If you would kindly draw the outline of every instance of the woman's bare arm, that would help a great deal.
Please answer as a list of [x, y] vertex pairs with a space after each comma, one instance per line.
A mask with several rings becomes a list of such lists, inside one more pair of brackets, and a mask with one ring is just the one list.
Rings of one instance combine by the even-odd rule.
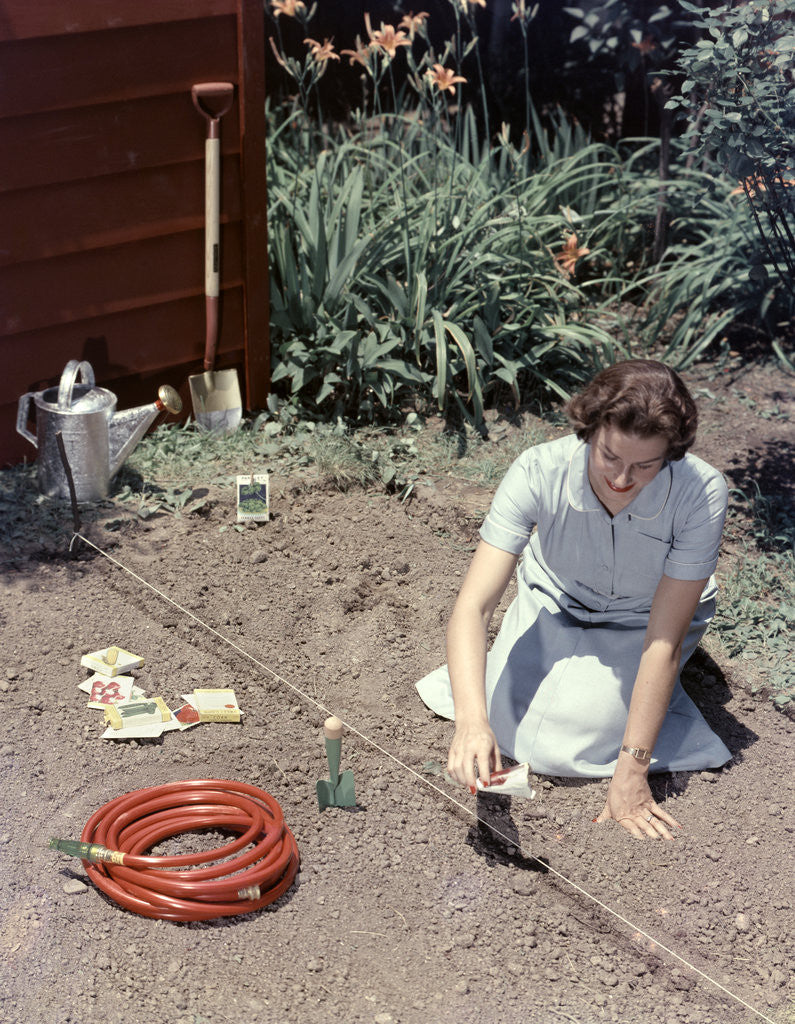
[[515, 569], [519, 557], [480, 541], [456, 602], [447, 630], [447, 655], [455, 708], [455, 733], [448, 757], [448, 771], [457, 781], [470, 786], [475, 784], [475, 760], [478, 765], [478, 776], [487, 783], [491, 772], [502, 767], [496, 740], [488, 722], [485, 691], [485, 670], [489, 623]]
[[[682, 581], [663, 576], [656, 591], [644, 640], [643, 651], [631, 698], [623, 744], [635, 748], [653, 750], [669, 705], [672, 692], [678, 675], [682, 647], [707, 580]], [[597, 820], [601, 822], [611, 818], [618, 821], [637, 838], [674, 838], [668, 827], [681, 827], [677, 821], [653, 800], [648, 783], [649, 764], [638, 760], [628, 753], [620, 752], [604, 809]]]

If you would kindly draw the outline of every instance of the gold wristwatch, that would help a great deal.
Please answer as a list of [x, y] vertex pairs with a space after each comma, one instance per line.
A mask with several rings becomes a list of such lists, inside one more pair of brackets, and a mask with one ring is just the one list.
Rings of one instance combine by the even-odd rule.
[[646, 763], [650, 763], [652, 752], [650, 749], [634, 747], [622, 744], [621, 751], [627, 753], [637, 760]]

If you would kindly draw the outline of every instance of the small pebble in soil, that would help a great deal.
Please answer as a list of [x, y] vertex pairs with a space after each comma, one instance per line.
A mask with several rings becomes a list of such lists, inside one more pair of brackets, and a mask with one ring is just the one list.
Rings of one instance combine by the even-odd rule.
[[63, 885], [63, 892], [69, 895], [77, 895], [88, 891], [88, 886], [78, 879], [74, 878], [72, 879], [68, 879]]
[[750, 929], [750, 921], [749, 916], [745, 913], [741, 912], [736, 915], [734, 923], [738, 932], [748, 932]]

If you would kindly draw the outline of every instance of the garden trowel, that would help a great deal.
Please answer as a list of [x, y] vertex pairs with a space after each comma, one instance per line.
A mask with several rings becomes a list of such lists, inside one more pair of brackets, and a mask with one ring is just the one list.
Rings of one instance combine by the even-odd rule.
[[325, 746], [330, 772], [330, 780], [318, 780], [316, 785], [319, 807], [321, 811], [327, 807], [350, 807], [356, 805], [353, 771], [348, 769], [340, 775], [339, 770], [341, 754], [341, 738], [343, 730], [343, 722], [335, 716], [330, 716], [324, 723]]

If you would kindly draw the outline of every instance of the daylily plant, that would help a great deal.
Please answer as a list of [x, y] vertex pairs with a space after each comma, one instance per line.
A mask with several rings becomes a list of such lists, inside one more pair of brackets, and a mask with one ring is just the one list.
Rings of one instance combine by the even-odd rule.
[[379, 30], [372, 30], [369, 13], [365, 13], [364, 17], [366, 29], [372, 45], [376, 46], [386, 54], [391, 60], [396, 57], [398, 47], [411, 46], [410, 42], [405, 31], [395, 29], [394, 25], [386, 25], [382, 22]]
[[568, 277], [572, 276], [575, 271], [577, 260], [590, 253], [590, 249], [578, 246], [578, 241], [576, 233], [572, 233], [568, 237], [562, 250], [554, 256], [554, 261], [563, 274]]
[[433, 67], [425, 72], [431, 83], [437, 86], [440, 92], [448, 91], [452, 93], [456, 91], [455, 87], [457, 83], [466, 83], [467, 79], [461, 76], [455, 74], [453, 70], [449, 69], [436, 62]]
[[343, 56], [348, 56], [350, 66], [357, 62], [369, 71], [370, 69], [370, 63], [371, 47], [362, 43], [360, 38], [357, 34], [356, 41], [356, 50], [344, 49], [339, 52]]
[[337, 60], [341, 59], [336, 52], [335, 54], [332, 40], [325, 38], [322, 44], [314, 39], [306, 38], [303, 42], [310, 46], [310, 51], [316, 62], [316, 63], [325, 65], [330, 59]]
[[282, 14], [291, 17], [296, 17], [299, 11], [306, 11], [306, 5], [304, 0], [271, 0], [271, 7], [274, 18]]
[[413, 41], [417, 32], [422, 30], [425, 21], [430, 15], [426, 12], [421, 12], [416, 15], [411, 12], [402, 18], [399, 24], [399, 29], [405, 29], [408, 33], [409, 40]]

